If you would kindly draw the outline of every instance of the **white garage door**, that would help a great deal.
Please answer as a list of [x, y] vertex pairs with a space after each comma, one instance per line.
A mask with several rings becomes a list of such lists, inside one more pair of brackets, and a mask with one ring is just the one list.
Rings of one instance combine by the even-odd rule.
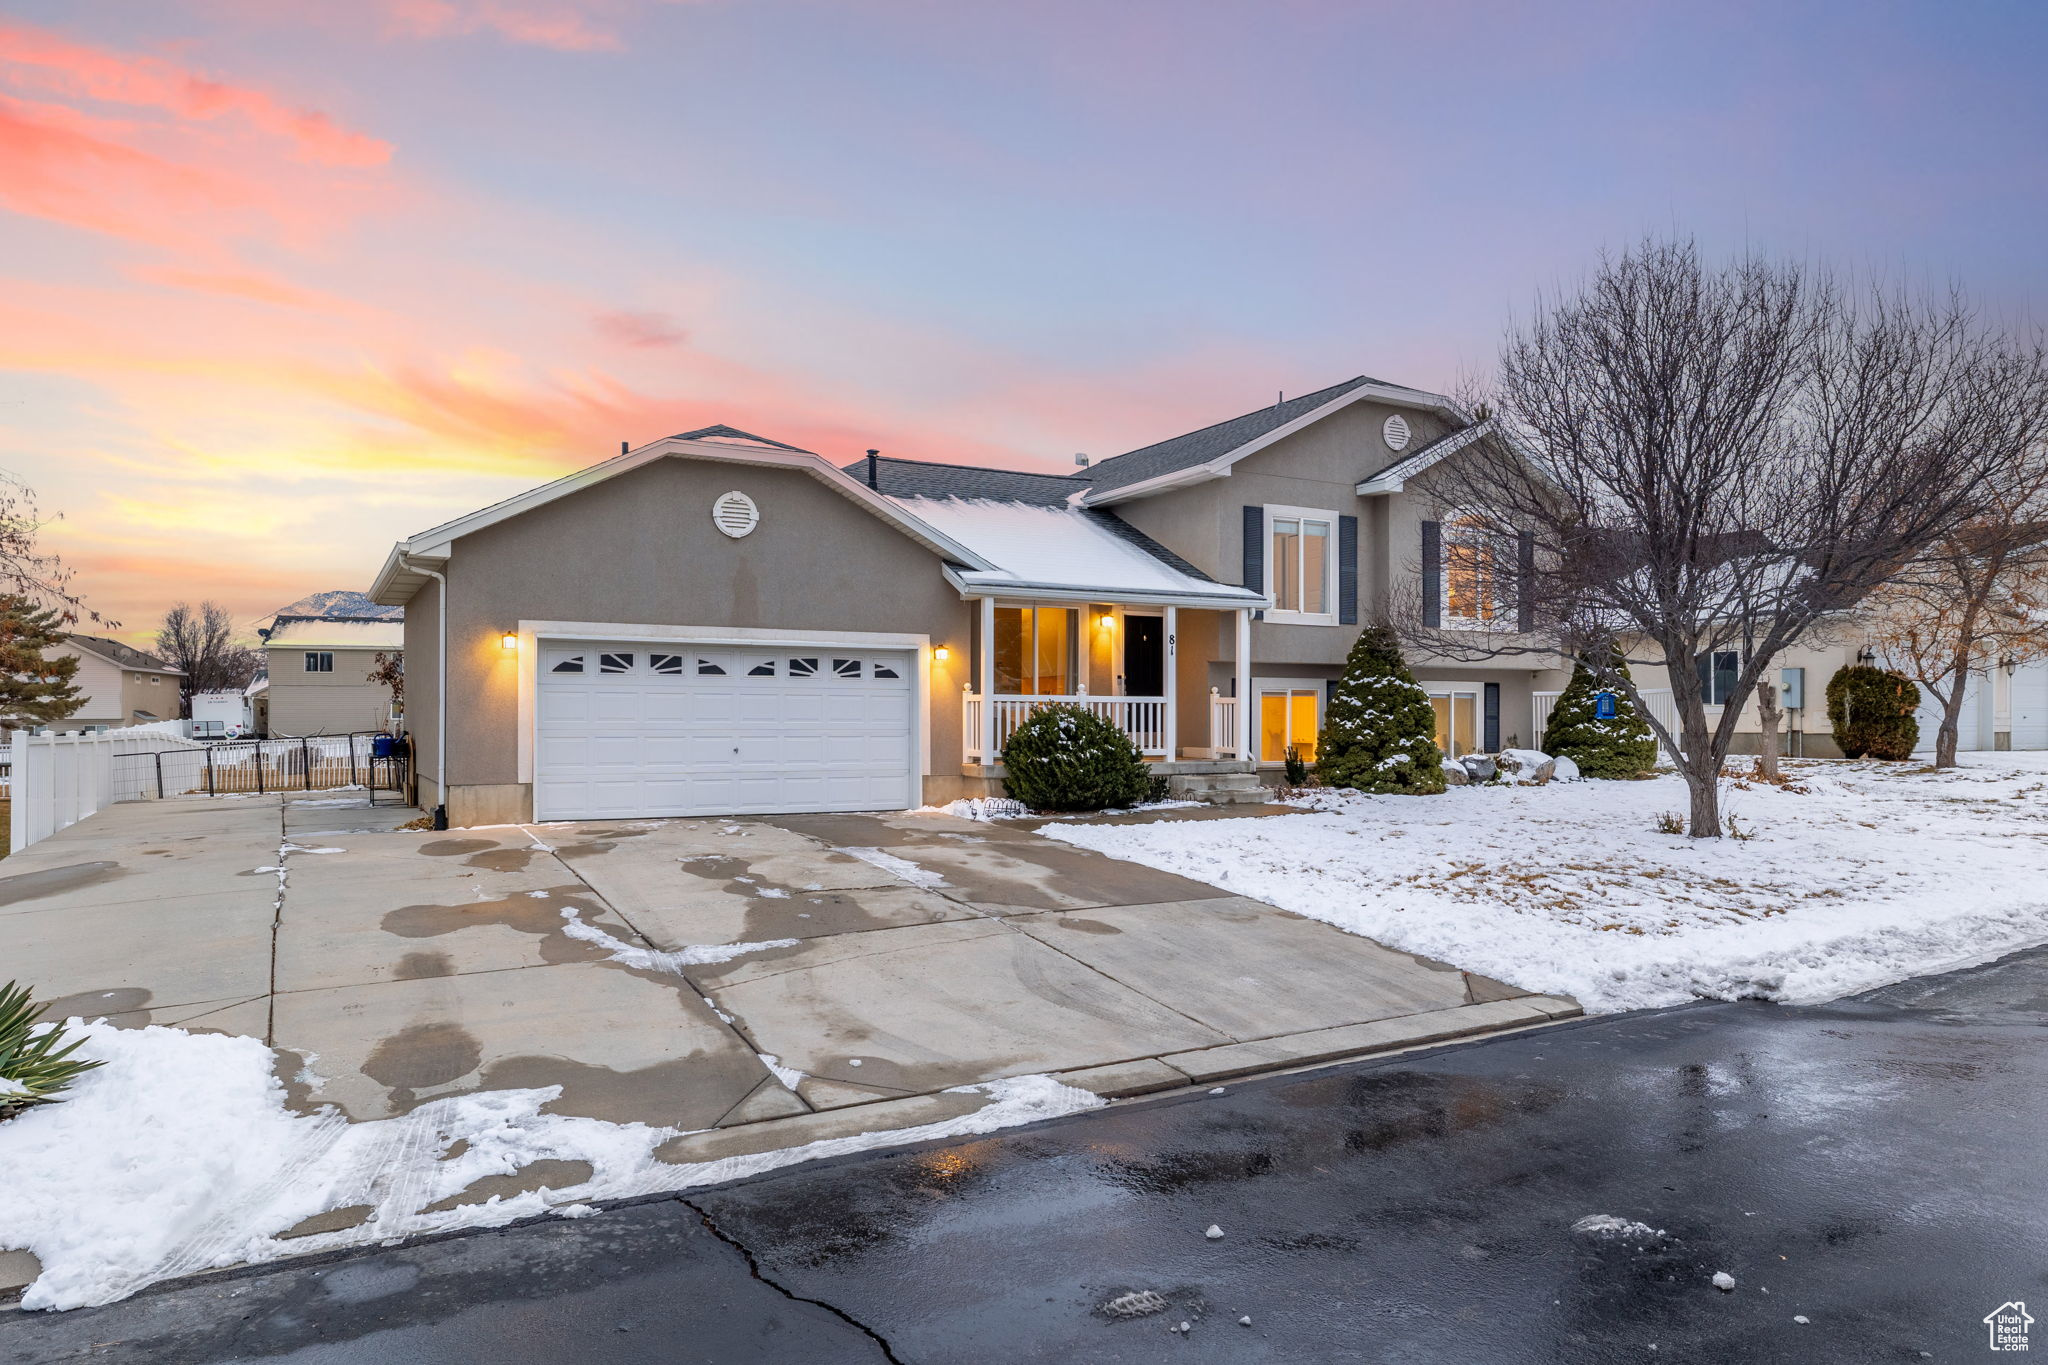
[[2048, 749], [2048, 660], [2037, 659], [2019, 665], [2011, 678], [2011, 746], [2015, 749]]
[[902, 809], [918, 804], [913, 763], [913, 653], [828, 647], [734, 648], [638, 643], [546, 646], [539, 663], [536, 762], [536, 819], [549, 819]]
[[[1989, 711], [1993, 696], [1988, 680], [1972, 673], [1966, 683], [1963, 702], [1958, 718], [1958, 752], [1968, 752], [1989, 749], [1992, 745]], [[1933, 751], [1943, 711], [1928, 688], [1920, 687], [1921, 703], [1915, 715], [1919, 725], [1918, 749]]]

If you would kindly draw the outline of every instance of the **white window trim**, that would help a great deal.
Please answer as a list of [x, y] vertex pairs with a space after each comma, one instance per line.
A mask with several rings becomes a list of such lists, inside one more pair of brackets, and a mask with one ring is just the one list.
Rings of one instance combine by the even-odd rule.
[[1240, 719], [1240, 723], [1249, 723], [1250, 750], [1255, 756], [1254, 761], [1263, 767], [1276, 768], [1284, 766], [1284, 759], [1272, 760], [1256, 757], [1261, 737], [1260, 729], [1263, 698], [1269, 694], [1289, 694], [1300, 690], [1314, 693], [1316, 712], [1316, 727], [1319, 735], [1327, 716], [1329, 680], [1300, 677], [1257, 676], [1252, 679], [1250, 690], [1252, 699], [1251, 715]]
[[[1417, 684], [1433, 700], [1439, 698], [1449, 699], [1461, 694], [1470, 694], [1474, 701], [1474, 724], [1477, 731], [1467, 752], [1480, 754], [1484, 742], [1486, 718], [1485, 713], [1485, 681], [1470, 681], [1417, 680]], [[1452, 726], [1456, 724], [1455, 709], [1453, 705]]]
[[[1089, 659], [1086, 647], [1086, 632], [1090, 629], [1093, 618], [1086, 603], [1017, 599], [997, 599], [995, 609], [999, 611], [1008, 609], [1065, 611], [1069, 618], [1067, 671], [1074, 680], [1077, 691], [1065, 694], [1025, 693], [995, 693], [1000, 697], [1068, 695], [1085, 695]], [[1034, 686], [1037, 678], [1035, 648], [1032, 657]], [[988, 648], [993, 649], [992, 639]]]
[[1335, 510], [1268, 504], [1264, 508], [1262, 560], [1264, 564], [1265, 591], [1268, 598], [1277, 601], [1275, 565], [1272, 547], [1275, 521], [1282, 519], [1326, 522], [1324, 581], [1326, 612], [1313, 613], [1270, 608], [1265, 611], [1263, 619], [1266, 623], [1332, 626], [1338, 624], [1337, 544], [1341, 523], [1339, 515]]
[[[1516, 625], [1513, 604], [1498, 600], [1497, 574], [1486, 587], [1495, 598], [1493, 618], [1459, 616], [1452, 611], [1452, 578], [1451, 559], [1455, 528], [1467, 519], [1486, 520], [1481, 514], [1467, 508], [1441, 514], [1439, 522], [1439, 560], [1438, 571], [1440, 598], [1439, 613], [1442, 629], [1491, 633], [1512, 633]], [[1493, 549], [1497, 562], [1502, 550], [1497, 544]]]

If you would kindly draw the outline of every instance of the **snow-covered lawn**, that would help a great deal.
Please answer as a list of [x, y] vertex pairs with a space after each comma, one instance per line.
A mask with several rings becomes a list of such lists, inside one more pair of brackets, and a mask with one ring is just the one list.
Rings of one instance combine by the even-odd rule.
[[[55, 1310], [111, 1302], [159, 1280], [214, 1268], [552, 1214], [576, 1218], [596, 1213], [590, 1202], [722, 1183], [794, 1163], [895, 1144], [981, 1133], [1101, 1106], [1102, 1099], [1039, 1074], [956, 1088], [985, 1093], [988, 1101], [967, 1115], [914, 1127], [828, 1138], [778, 1150], [675, 1165], [655, 1155], [677, 1130], [544, 1113], [560, 1087], [479, 1092], [436, 1100], [396, 1118], [352, 1124], [330, 1109], [308, 1114], [289, 1111], [272, 1050], [255, 1039], [158, 1027], [127, 1030], [92, 1022], [78, 1056], [106, 1062], [83, 1076], [65, 1099], [0, 1122], [0, 1248], [32, 1250], [43, 1266], [20, 1306]], [[593, 1175], [582, 1183], [428, 1211], [483, 1177], [508, 1175], [543, 1158], [588, 1163]], [[361, 1206], [370, 1216], [356, 1227], [282, 1241], [277, 1235], [318, 1213]]]
[[1455, 787], [1437, 797], [1317, 793], [1307, 815], [1129, 825], [1047, 824], [1044, 835], [1202, 880], [1536, 992], [1572, 994], [1592, 1013], [1666, 1005], [1697, 997], [1819, 1001], [2048, 940], [2048, 753], [1966, 754], [1964, 768], [1940, 772], [1920, 763], [1787, 762], [1795, 789], [1726, 782], [1724, 811], [1748, 838], [1695, 841], [1657, 831], [1657, 816], [1687, 809], [1686, 787], [1675, 775], [1639, 782], [1571, 782], [1539, 787]]

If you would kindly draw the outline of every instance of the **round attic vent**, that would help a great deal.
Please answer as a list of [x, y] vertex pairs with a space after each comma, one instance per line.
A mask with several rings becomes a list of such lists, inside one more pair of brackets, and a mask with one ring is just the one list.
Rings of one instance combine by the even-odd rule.
[[712, 518], [717, 528], [728, 537], [741, 538], [751, 533], [758, 525], [760, 517], [759, 510], [754, 501], [745, 493], [735, 490], [722, 495], [713, 503]]
[[1399, 452], [1409, 443], [1411, 432], [1407, 420], [1398, 414], [1388, 416], [1383, 425], [1383, 436], [1388, 449]]

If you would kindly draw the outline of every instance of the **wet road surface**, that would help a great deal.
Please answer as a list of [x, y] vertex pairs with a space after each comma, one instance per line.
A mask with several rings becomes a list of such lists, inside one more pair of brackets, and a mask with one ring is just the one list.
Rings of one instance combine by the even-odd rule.
[[[2048, 1049], [2048, 948], [1820, 1008], [1718, 1003], [1568, 1024], [1459, 1047], [1116, 1108], [988, 1138], [793, 1169], [751, 1183], [561, 1220], [164, 1287], [102, 1310], [0, 1317], [0, 1359], [13, 1361], [572, 1362], [1042, 1361], [1761, 1362], [1976, 1360], [1987, 1354], [1982, 1317], [2010, 1299], [2048, 1303]], [[1163, 1310], [1117, 1318], [1101, 1305], [1148, 1292]], [[1604, 1230], [1574, 1231], [1590, 1215], [1608, 1215]]]

